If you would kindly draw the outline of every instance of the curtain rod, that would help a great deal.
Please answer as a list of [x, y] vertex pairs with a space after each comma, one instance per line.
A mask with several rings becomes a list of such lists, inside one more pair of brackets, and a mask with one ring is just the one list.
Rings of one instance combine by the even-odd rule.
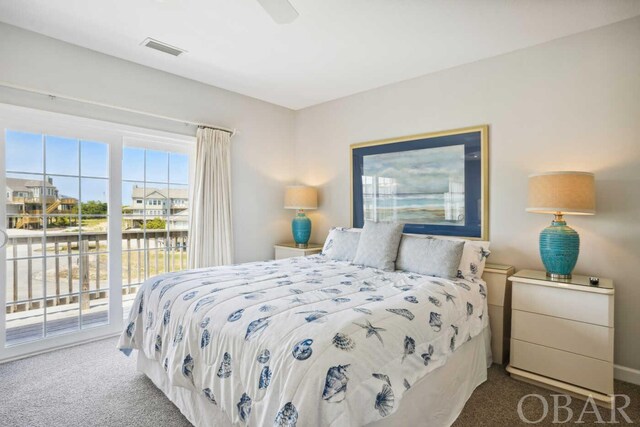
[[172, 117], [135, 109], [94, 101], [59, 94], [13, 84], [8, 82], [0, 81], [0, 86], [3, 86], [12, 89], [20, 90], [40, 95], [47, 96], [53, 100], [58, 98], [81, 103], [127, 112], [165, 120], [182, 123], [186, 125], [193, 125], [193, 126], [210, 128], [227, 132], [233, 136], [237, 133], [236, 129], [229, 129], [224, 127], [177, 118]]

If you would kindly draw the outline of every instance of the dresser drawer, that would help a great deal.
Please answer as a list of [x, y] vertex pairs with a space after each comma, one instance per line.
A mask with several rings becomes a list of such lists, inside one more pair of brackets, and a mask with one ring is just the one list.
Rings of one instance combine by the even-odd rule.
[[604, 294], [567, 289], [521, 283], [514, 279], [512, 287], [512, 308], [514, 309], [536, 313], [609, 327], [613, 327], [613, 295]]
[[555, 379], [606, 394], [613, 394], [613, 367], [612, 363], [522, 341], [512, 338], [511, 343], [511, 365], [517, 368]]
[[275, 258], [276, 260], [294, 257], [306, 256], [318, 254], [322, 251], [322, 247], [316, 247], [316, 246], [305, 248], [300, 248], [281, 246], [275, 245]]
[[504, 306], [509, 292], [510, 282], [505, 280], [505, 275], [488, 271], [485, 269], [482, 278], [485, 282], [487, 286], [487, 303], [491, 305], [500, 306]]
[[511, 336], [515, 339], [571, 352], [613, 363], [613, 349], [614, 329], [602, 326], [585, 323], [516, 310], [512, 311], [512, 327]]
[[301, 256], [305, 255], [304, 254], [288, 248], [275, 248], [275, 258], [276, 260], [294, 257]]

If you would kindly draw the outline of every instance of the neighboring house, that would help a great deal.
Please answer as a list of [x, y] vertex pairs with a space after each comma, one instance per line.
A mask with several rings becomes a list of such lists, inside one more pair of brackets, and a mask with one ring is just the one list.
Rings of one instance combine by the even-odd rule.
[[188, 211], [189, 210], [185, 209], [169, 217], [169, 230], [186, 230], [189, 225], [189, 216]]
[[7, 228], [41, 228], [43, 224], [43, 214], [53, 215], [58, 214], [71, 214], [79, 201], [74, 198], [60, 196], [57, 188], [53, 183], [52, 177], [45, 181], [41, 180], [31, 180], [6, 177], [6, 184]]
[[6, 191], [7, 201], [12, 202], [25, 204], [26, 209], [30, 208], [32, 204], [37, 206], [37, 204], [42, 203], [42, 198], [44, 194], [49, 198], [54, 200], [58, 198], [58, 191], [51, 178], [44, 182], [41, 180], [32, 180], [13, 178], [8, 177], [6, 180]]
[[126, 216], [125, 221], [127, 228], [139, 228], [145, 219], [148, 220], [159, 218], [167, 221], [170, 229], [188, 229], [188, 189], [163, 189], [148, 187], [146, 188], [135, 186], [132, 192], [132, 202], [130, 207], [126, 211]]

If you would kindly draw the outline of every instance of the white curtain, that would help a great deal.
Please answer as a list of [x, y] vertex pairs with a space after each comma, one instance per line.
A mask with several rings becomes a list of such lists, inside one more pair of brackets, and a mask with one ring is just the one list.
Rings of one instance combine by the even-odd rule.
[[209, 128], [199, 128], [197, 132], [197, 146], [194, 183], [190, 200], [191, 214], [189, 233], [189, 246], [188, 250], [189, 268], [197, 268], [232, 264], [233, 260], [230, 163], [230, 133]]

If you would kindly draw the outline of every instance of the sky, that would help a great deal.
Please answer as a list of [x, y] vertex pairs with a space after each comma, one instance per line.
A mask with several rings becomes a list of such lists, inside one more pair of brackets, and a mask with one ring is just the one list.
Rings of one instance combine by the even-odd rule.
[[[7, 177], [35, 180], [42, 180], [45, 175], [52, 178], [54, 184], [58, 189], [60, 195], [77, 198], [84, 202], [92, 200], [108, 202], [108, 177], [109, 171], [108, 144], [100, 142], [79, 140], [39, 134], [34, 134], [8, 130], [6, 134], [6, 165]], [[170, 188], [187, 188], [189, 171], [188, 156], [183, 154], [129, 147], [124, 147], [122, 165], [122, 205], [131, 205], [131, 190], [135, 185], [142, 186], [167, 188], [171, 182]]]

